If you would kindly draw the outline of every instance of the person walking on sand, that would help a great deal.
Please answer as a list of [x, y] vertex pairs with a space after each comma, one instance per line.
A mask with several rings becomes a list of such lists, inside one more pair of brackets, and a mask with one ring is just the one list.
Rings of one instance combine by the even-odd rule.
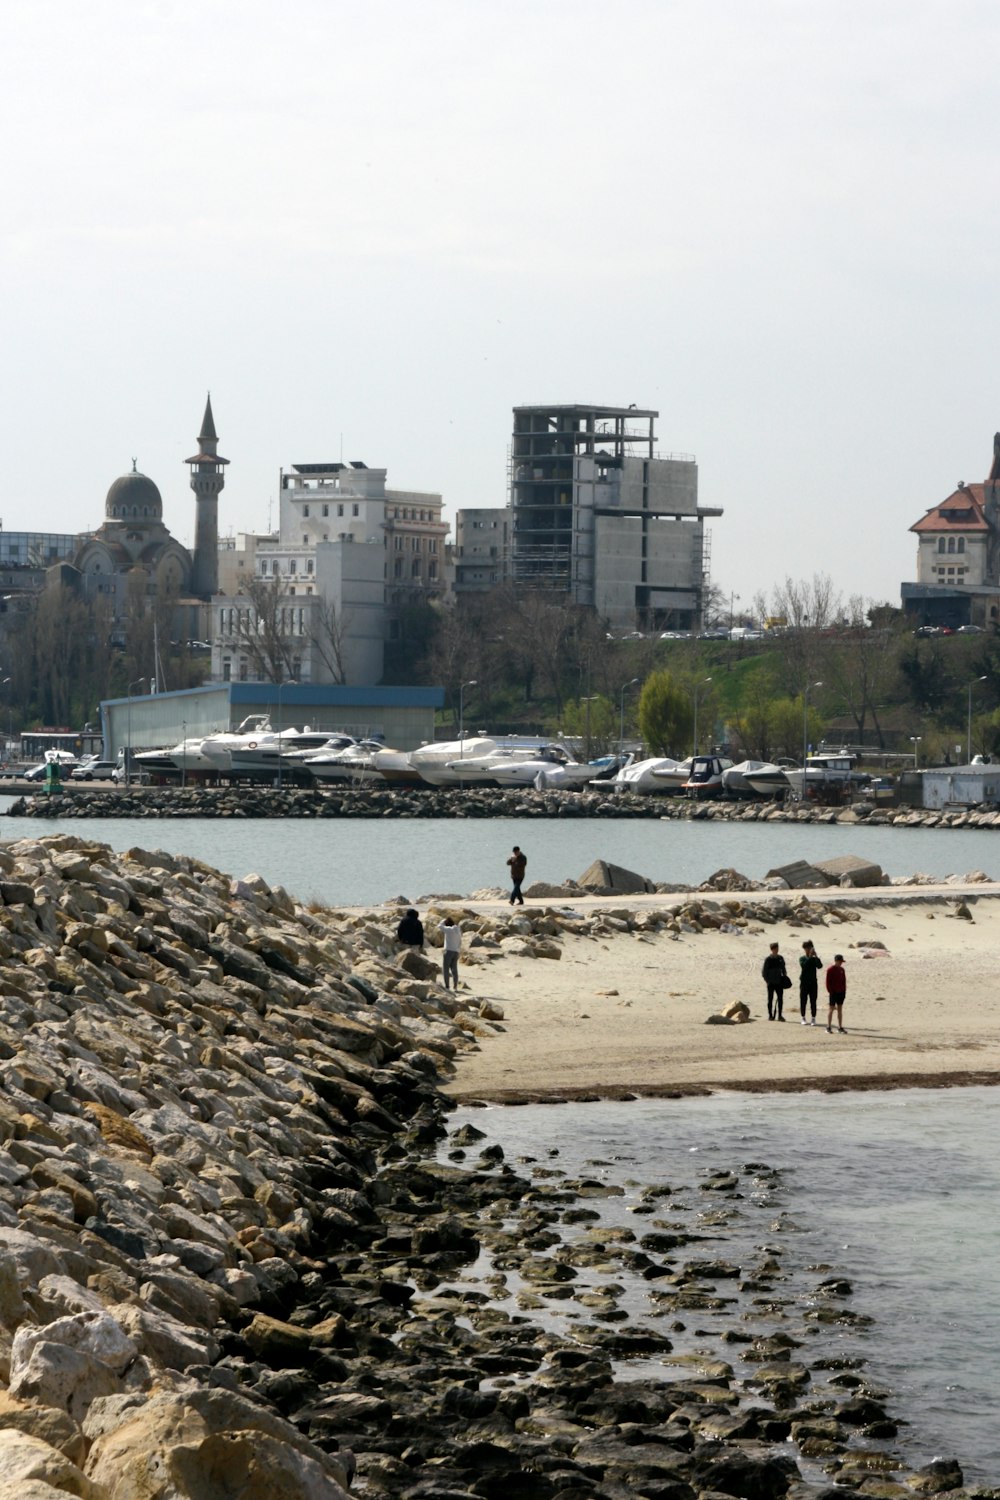
[[415, 909], [409, 908], [399, 923], [396, 930], [397, 941], [402, 945], [422, 950], [424, 944], [424, 928]]
[[767, 986], [768, 1019], [783, 1021], [783, 1004], [784, 990], [790, 986], [783, 956], [779, 952], [779, 943], [771, 942], [768, 956], [764, 960], [761, 972]]
[[[812, 940], [806, 940], [803, 944], [803, 953], [799, 960], [800, 966], [799, 989], [801, 1024], [816, 1026], [818, 989], [818, 973], [822, 966], [822, 960], [818, 957]], [[807, 1001], [811, 1008], [811, 1021], [807, 1019]]]
[[833, 964], [827, 968], [825, 978], [829, 1004], [827, 1031], [832, 1034], [834, 1011], [836, 1011], [839, 1032], [846, 1034], [846, 1030], [843, 1025], [843, 1006], [846, 994], [847, 980], [843, 955], [836, 954]]
[[450, 916], [445, 918], [441, 924], [441, 931], [443, 943], [442, 972], [444, 989], [458, 989], [458, 964], [461, 947], [461, 928]]
[[506, 862], [510, 870], [512, 886], [509, 902], [512, 906], [517, 902], [523, 906], [524, 900], [521, 891], [521, 884], [525, 876], [527, 861], [526, 857], [518, 846], [514, 846], [512, 853], [508, 858]]

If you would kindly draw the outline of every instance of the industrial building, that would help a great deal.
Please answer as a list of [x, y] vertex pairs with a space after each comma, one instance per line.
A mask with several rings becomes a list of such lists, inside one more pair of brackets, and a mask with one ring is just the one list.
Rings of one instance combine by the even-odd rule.
[[699, 626], [708, 571], [705, 519], [722, 515], [722, 510], [698, 505], [698, 469], [693, 455], [657, 452], [655, 426], [658, 412], [630, 406], [552, 405], [515, 407], [510, 467], [512, 527], [511, 575], [515, 585], [544, 587], [565, 594], [571, 602], [592, 607], [614, 627], [691, 628]]

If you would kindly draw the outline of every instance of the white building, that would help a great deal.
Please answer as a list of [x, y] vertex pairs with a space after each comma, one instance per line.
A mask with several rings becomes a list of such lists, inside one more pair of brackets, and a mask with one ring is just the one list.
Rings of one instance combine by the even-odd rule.
[[455, 594], [460, 595], [486, 591], [508, 581], [510, 559], [511, 511], [509, 507], [478, 507], [458, 509], [455, 520], [455, 540], [452, 552]]

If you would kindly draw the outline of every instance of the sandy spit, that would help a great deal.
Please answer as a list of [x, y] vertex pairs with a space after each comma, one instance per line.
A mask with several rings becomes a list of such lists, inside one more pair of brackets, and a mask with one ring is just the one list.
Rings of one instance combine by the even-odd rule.
[[[981, 889], [972, 896], [972, 922], [956, 915], [959, 892], [885, 893], [887, 899], [836, 892], [836, 902], [856, 907], [861, 920], [808, 927], [788, 920], [741, 935], [713, 932], [674, 936], [622, 933], [600, 938], [566, 936], [560, 961], [505, 956], [462, 973], [472, 989], [504, 1005], [504, 1028], [461, 1057], [446, 1091], [457, 1100], [512, 1102], [703, 1093], [716, 1090], [773, 1091], [964, 1085], [1000, 1082], [1000, 892]], [[846, 958], [848, 993], [843, 1016], [847, 1034], [828, 1034], [822, 979], [816, 1027], [800, 1025], [797, 958], [808, 935], [826, 964], [840, 951]], [[770, 941], [777, 940], [796, 985], [786, 994], [784, 1023], [768, 1021], [761, 965]], [[737, 999], [750, 1005], [751, 1021], [741, 1026], [707, 1025], [706, 1018]], [[873, 939], [884, 944], [887, 956], [867, 958], [860, 944]]]

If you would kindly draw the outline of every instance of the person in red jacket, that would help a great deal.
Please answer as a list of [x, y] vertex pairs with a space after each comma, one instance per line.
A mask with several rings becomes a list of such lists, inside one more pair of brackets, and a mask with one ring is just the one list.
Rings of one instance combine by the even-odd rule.
[[834, 1013], [836, 1011], [839, 1031], [844, 1034], [846, 1030], [843, 1026], [843, 1005], [846, 993], [847, 981], [843, 955], [837, 954], [833, 964], [826, 969], [825, 979], [829, 1005], [827, 1031], [832, 1034]]

